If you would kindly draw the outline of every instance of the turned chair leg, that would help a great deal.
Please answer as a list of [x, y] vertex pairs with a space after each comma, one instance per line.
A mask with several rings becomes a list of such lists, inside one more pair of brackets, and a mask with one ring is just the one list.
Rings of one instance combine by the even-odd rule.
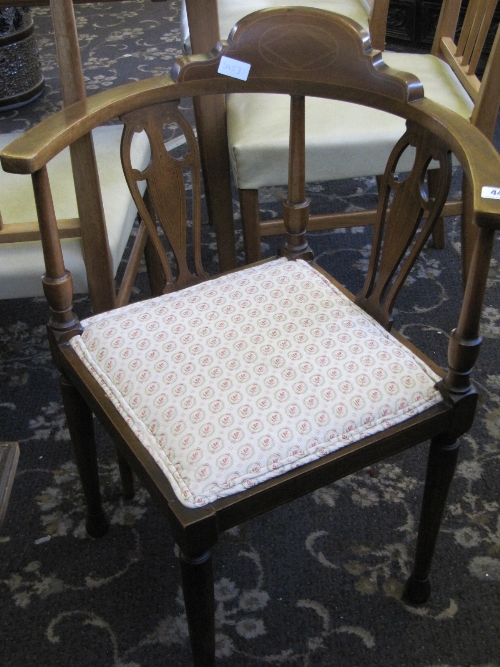
[[426, 602], [430, 596], [431, 588], [429, 577], [429, 573], [439, 531], [456, 465], [459, 449], [458, 441], [451, 441], [445, 434], [434, 438], [431, 442], [427, 470], [417, 542], [414, 569], [407, 582], [403, 594], [403, 598], [407, 603], [418, 604]]
[[61, 376], [60, 381], [62, 398], [77, 465], [87, 506], [86, 530], [89, 535], [96, 538], [104, 535], [108, 529], [108, 522], [102, 509], [94, 432], [93, 416], [90, 409], [79, 393], [65, 377]]
[[195, 558], [188, 557], [181, 553], [180, 558], [183, 592], [194, 664], [195, 667], [215, 667], [215, 620], [214, 583], [211, 551], [207, 551], [199, 557]]

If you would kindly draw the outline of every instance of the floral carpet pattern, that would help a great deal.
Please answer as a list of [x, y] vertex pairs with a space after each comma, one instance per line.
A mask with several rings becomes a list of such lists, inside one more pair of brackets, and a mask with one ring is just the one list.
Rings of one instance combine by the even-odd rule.
[[[223, 535], [215, 551], [217, 650], [220, 667], [322, 667], [343, 666], [494, 667], [500, 663], [500, 249], [496, 249], [486, 297], [483, 322], [484, 346], [474, 375], [481, 397], [475, 427], [465, 436], [432, 571], [433, 594], [428, 604], [418, 607], [405, 605], [399, 597], [412, 564], [427, 448], [426, 444], [347, 478]], [[142, 487], [131, 502], [122, 500], [113, 448], [103, 433], [98, 431], [103, 493], [111, 528], [100, 541], [85, 536], [83, 502], [45, 332], [47, 308], [43, 299], [3, 301], [0, 325], [0, 439], [20, 442], [21, 457], [7, 516], [0, 533], [0, 666], [5, 667], [92, 666], [107, 667], [191, 666], [176, 549], [163, 517]], [[179, 38], [179, 2], [134, 1], [77, 6], [78, 25], [89, 94], [130, 80], [165, 73], [181, 50]], [[401, 293], [395, 324], [412, 340], [428, 349], [438, 363], [445, 364], [448, 335], [455, 323], [460, 294], [460, 221], [448, 219], [446, 250], [428, 248]], [[370, 230], [357, 228], [313, 235], [318, 261], [353, 291], [361, 287], [370, 245]], [[35, 103], [0, 115], [0, 132], [24, 130], [61, 106], [49, 8], [34, 11], [46, 88]], [[371, 178], [308, 186], [314, 209], [358, 209], [373, 204], [377, 187]], [[207, 271], [217, 271], [213, 231], [207, 226], [204, 233], [204, 260]], [[282, 188], [265, 191], [261, 204], [263, 215], [276, 216]], [[90, 312], [86, 296], [75, 300], [81, 317]], [[264, 243], [266, 254], [275, 251], [274, 240]]]

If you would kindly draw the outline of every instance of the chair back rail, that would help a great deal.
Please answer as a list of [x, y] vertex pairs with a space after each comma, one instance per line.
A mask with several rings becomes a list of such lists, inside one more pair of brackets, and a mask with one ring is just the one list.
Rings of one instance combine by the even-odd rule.
[[[97, 310], [107, 310], [115, 306], [115, 289], [112, 262], [107, 233], [94, 146], [91, 134], [70, 145], [70, 150], [78, 212], [81, 221], [82, 245], [84, 258], [87, 268], [89, 291], [92, 302]], [[64, 107], [86, 98], [86, 92], [74, 10], [72, 0], [50, 0], [51, 12], [54, 27]], [[96, 236], [99, 241], [99, 246], [95, 242]], [[96, 253], [96, 248], [100, 248], [100, 252]]]

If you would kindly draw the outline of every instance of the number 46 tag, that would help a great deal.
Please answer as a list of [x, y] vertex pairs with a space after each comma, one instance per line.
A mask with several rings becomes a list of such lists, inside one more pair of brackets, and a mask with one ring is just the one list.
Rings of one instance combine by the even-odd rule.
[[500, 199], [500, 187], [486, 187], [486, 186], [482, 188], [481, 194], [482, 198], [496, 199]]

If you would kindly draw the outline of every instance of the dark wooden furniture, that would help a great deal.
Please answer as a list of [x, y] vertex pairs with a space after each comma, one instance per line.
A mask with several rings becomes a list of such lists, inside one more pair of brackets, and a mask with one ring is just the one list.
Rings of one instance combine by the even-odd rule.
[[19, 447], [18, 443], [0, 443], [0, 528], [5, 517], [19, 457]]
[[5, 111], [16, 108], [29, 103], [40, 95], [44, 86], [44, 82], [34, 34], [34, 27], [30, 9], [9, 7], [4, 8], [0, 6], [0, 110]]
[[[101, 420], [121, 452], [162, 507], [181, 552], [181, 570], [194, 662], [199, 667], [215, 665], [212, 551], [221, 532], [368, 465], [430, 439], [430, 451], [414, 570], [406, 585], [405, 598], [412, 603], [424, 602], [430, 594], [429, 570], [462, 435], [472, 424], [477, 396], [470, 377], [480, 346], [479, 322], [495, 231], [500, 228], [500, 201], [483, 193], [483, 186], [500, 185], [500, 157], [483, 134], [468, 121], [423, 97], [422, 87], [413, 76], [385, 69], [360, 28], [341, 16], [315, 9], [281, 8], [255, 14], [241, 21], [229, 44], [206, 55], [181, 58], [171, 75], [134, 83], [101, 93], [47, 119], [1, 153], [3, 169], [32, 175], [47, 266], [43, 281], [51, 310], [49, 329], [51, 351], [60, 374], [63, 399], [88, 509], [86, 529], [93, 537], [103, 536], [109, 528], [101, 506], [92, 412]], [[291, 125], [289, 188], [283, 212], [287, 231], [279, 260], [264, 261], [208, 280], [200, 261], [200, 163], [197, 142], [177, 103], [185, 97], [260, 92], [289, 94]], [[162, 262], [165, 278], [164, 295], [80, 322], [73, 310], [71, 280], [62, 260], [45, 164], [97, 124], [117, 116], [125, 123], [122, 160], [129, 185]], [[407, 119], [407, 131], [394, 148], [381, 183], [381, 196], [370, 263], [363, 292], [354, 297], [314, 263], [307, 241], [308, 207], [304, 192], [304, 108], [307, 95], [319, 95], [373, 106]], [[451, 150], [459, 159], [470, 187], [471, 219], [479, 230], [457, 326], [450, 336], [448, 370], [441, 369], [393, 328], [392, 308], [398, 293], [438, 219], [447, 196], [451, 173]], [[145, 129], [152, 144], [152, 161], [144, 172], [132, 169], [129, 152], [133, 135]], [[164, 254], [156, 223], [141, 202], [136, 184], [146, 178], [153, 204], [175, 260], [176, 274]], [[168, 155], [162, 140], [163, 124], [177, 123], [189, 143], [184, 155]], [[218, 73], [223, 56], [251, 65], [247, 81]], [[401, 183], [393, 173], [399, 157], [410, 145], [416, 147], [414, 167]], [[422, 185], [430, 159], [439, 164], [432, 196]], [[192, 210], [192, 243], [188, 244], [186, 210]], [[193, 193], [192, 209], [186, 208], [187, 193]], [[186, 189], [186, 172], [191, 173], [191, 185]]]
[[[393, 42], [427, 50], [432, 45], [434, 38], [442, 4], [442, 0], [390, 0], [387, 21], [387, 40]], [[486, 41], [485, 49], [488, 53], [492, 46], [497, 27], [500, 21], [500, 8], [496, 8], [494, 16], [493, 29]], [[465, 3], [461, 15], [463, 20], [467, 3]]]

